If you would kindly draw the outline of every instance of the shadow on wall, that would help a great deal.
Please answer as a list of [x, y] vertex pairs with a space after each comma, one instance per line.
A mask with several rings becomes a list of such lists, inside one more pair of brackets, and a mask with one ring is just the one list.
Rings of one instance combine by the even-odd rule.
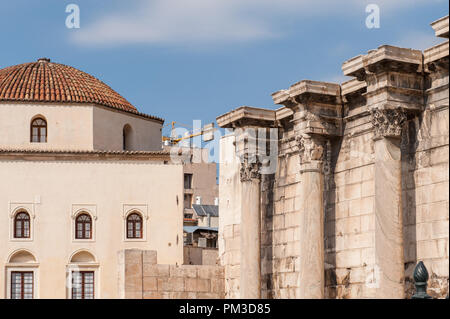
[[[338, 294], [338, 285], [336, 273], [336, 195], [336, 187], [334, 179], [335, 166], [336, 166], [338, 155], [341, 151], [343, 138], [331, 142], [332, 154], [329, 173], [325, 177], [325, 188], [324, 190], [325, 194], [324, 198], [325, 202], [324, 225], [325, 228], [324, 233], [325, 261], [324, 265], [325, 269], [324, 271], [325, 275], [325, 298], [330, 299], [336, 299]], [[340, 283], [346, 285], [344, 281]]]
[[415, 186], [416, 184], [414, 175], [416, 166], [416, 152], [418, 147], [416, 121], [420, 128], [423, 119], [422, 114], [408, 121], [405, 129], [407, 134], [401, 134], [405, 136], [402, 140], [402, 159], [401, 163], [402, 167], [402, 188], [403, 228], [405, 275], [405, 295], [406, 299], [410, 299], [415, 292], [413, 274], [414, 269], [417, 262], [417, 243], [416, 226], [417, 218], [416, 199]]
[[274, 273], [273, 264], [273, 226], [274, 204], [274, 196], [275, 174], [266, 175], [262, 175], [262, 181], [261, 185], [262, 189], [262, 211], [261, 234], [261, 267], [261, 297], [267, 299], [273, 299], [273, 271]]

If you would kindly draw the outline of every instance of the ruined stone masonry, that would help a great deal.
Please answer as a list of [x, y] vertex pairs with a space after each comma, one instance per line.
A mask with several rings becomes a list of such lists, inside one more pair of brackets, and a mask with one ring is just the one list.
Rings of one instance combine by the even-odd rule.
[[[430, 272], [427, 293], [437, 299], [448, 295], [449, 251], [449, 143], [449, 51], [448, 16], [431, 23], [437, 37], [445, 38], [444, 42], [423, 51], [384, 45], [344, 62], [342, 66], [343, 74], [354, 78], [341, 84], [304, 80], [273, 94], [273, 101], [283, 106], [276, 110], [247, 107], [241, 107], [216, 118], [220, 127], [238, 129], [239, 134], [229, 134], [221, 139], [219, 253], [224, 272], [224, 294], [226, 298], [410, 298], [413, 293], [413, 270], [418, 261], [423, 261]], [[261, 128], [277, 130], [276, 171], [269, 174], [261, 173], [261, 160], [250, 151], [250, 142], [259, 136], [246, 136], [245, 130]]]
[[223, 267], [219, 266], [191, 265], [179, 265], [157, 264], [157, 251], [131, 249], [127, 249], [119, 252], [119, 292], [120, 298], [133, 299], [224, 299], [224, 277]]

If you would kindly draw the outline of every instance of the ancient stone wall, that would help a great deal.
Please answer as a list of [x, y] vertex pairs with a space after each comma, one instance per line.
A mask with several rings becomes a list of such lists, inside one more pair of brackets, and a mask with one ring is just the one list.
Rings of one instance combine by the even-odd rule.
[[184, 259], [183, 264], [188, 265], [216, 265], [219, 263], [218, 256], [218, 249], [214, 248], [202, 247], [184, 246]]
[[299, 280], [298, 262], [300, 257], [299, 245], [300, 219], [300, 193], [299, 183], [300, 179], [298, 154], [292, 153], [293, 135], [293, 130], [281, 131], [279, 149], [278, 168], [275, 176], [267, 175], [263, 177], [262, 196], [263, 203], [262, 222], [262, 248], [261, 252], [262, 260], [262, 298], [298, 298]]
[[[402, 148], [403, 154], [402, 166], [403, 177], [403, 205], [405, 265], [405, 284], [407, 298], [413, 294], [413, 280], [412, 275], [415, 264], [420, 260], [424, 262], [430, 274], [428, 293], [435, 298], [446, 296], [448, 292], [449, 260], [449, 129], [448, 46], [448, 41], [424, 51], [424, 68], [428, 71], [426, 75], [426, 107], [423, 113], [408, 121], [406, 137], [403, 142]], [[435, 52], [446, 52], [446, 62], [436, 63]]]
[[[246, 255], [258, 248], [243, 246], [243, 240], [235, 238], [234, 229], [239, 227], [241, 235], [251, 231], [255, 241], [261, 240], [260, 254], [261, 260], [260, 294], [262, 298], [410, 298], [413, 292], [412, 270], [419, 261], [424, 262], [430, 274], [427, 292], [435, 298], [444, 298], [448, 293], [449, 257], [449, 109], [448, 40], [422, 52], [385, 45], [343, 63], [343, 73], [354, 78], [339, 85], [331, 83], [304, 80], [272, 95], [275, 103], [285, 106], [277, 110], [241, 107], [217, 118], [217, 122], [222, 127], [243, 129], [256, 127], [277, 128], [279, 132], [277, 168], [275, 174], [255, 176], [261, 183], [261, 233], [256, 235], [253, 231], [258, 225], [245, 223], [243, 215], [252, 215], [260, 203], [246, 203], [244, 187], [252, 187], [247, 178], [239, 180], [239, 174], [246, 166], [223, 164], [225, 156], [221, 156], [220, 221], [223, 233], [222, 262], [226, 267], [239, 267]], [[226, 296], [238, 298], [244, 283], [247, 287], [251, 281], [237, 272], [225, 272], [226, 281], [234, 283], [226, 287]], [[232, 134], [220, 142], [227, 154], [245, 150]], [[252, 290], [260, 287], [252, 278]], [[449, 26], [447, 17], [439, 21]], [[259, 265], [255, 261], [252, 270]]]
[[131, 299], [223, 299], [225, 294], [224, 279], [224, 269], [220, 266], [192, 265], [167, 265], [157, 264], [156, 251], [132, 250], [124, 250], [119, 252], [119, 281], [118, 285], [120, 298]]
[[418, 118], [408, 123], [410, 131], [409, 140], [405, 146], [404, 174], [403, 187], [404, 228], [406, 283], [407, 296], [411, 296], [413, 292], [413, 284], [412, 273], [417, 261], [423, 260], [430, 274], [429, 293], [432, 297], [445, 296], [448, 290], [448, 274], [449, 270], [448, 251], [449, 226], [448, 213], [449, 209], [448, 204], [448, 159], [448, 108], [435, 111], [425, 111], [422, 118]]
[[[331, 298], [358, 298], [363, 297], [367, 288], [374, 281], [374, 228], [375, 224], [374, 205], [374, 151], [372, 141], [372, 134], [365, 132], [353, 135], [353, 129], [348, 129], [344, 135], [342, 142], [332, 145], [339, 151], [334, 168], [334, 174], [331, 178], [326, 196], [327, 201], [325, 217], [325, 259], [326, 297]], [[362, 122], [369, 121], [366, 117]]]

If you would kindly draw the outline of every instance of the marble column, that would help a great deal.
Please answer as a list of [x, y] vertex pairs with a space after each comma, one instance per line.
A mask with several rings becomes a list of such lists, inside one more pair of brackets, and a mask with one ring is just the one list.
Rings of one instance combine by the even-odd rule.
[[241, 243], [240, 278], [240, 298], [245, 299], [257, 299], [261, 298], [261, 257], [260, 253], [261, 247], [261, 197], [260, 184], [261, 186], [260, 164], [256, 159], [250, 160], [246, 158], [241, 162], [240, 178], [242, 183], [242, 190], [240, 236]]
[[324, 156], [324, 144], [321, 137], [308, 135], [304, 134], [297, 138], [300, 154], [300, 171], [301, 175], [300, 188], [301, 195], [300, 244], [300, 277], [299, 282], [300, 292], [299, 297], [303, 299], [320, 299], [324, 298], [324, 285], [325, 281], [324, 274], [324, 202], [323, 198], [324, 188], [323, 160]]
[[383, 110], [377, 109], [371, 112], [372, 122], [375, 129], [374, 141], [375, 163], [375, 208], [375, 274], [377, 281], [375, 298], [404, 298], [404, 262], [401, 183], [401, 153], [400, 144], [402, 127], [406, 120], [406, 114], [400, 109]]

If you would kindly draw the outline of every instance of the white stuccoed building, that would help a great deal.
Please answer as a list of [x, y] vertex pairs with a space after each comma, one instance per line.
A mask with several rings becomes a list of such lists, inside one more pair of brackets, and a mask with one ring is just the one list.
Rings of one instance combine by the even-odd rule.
[[156, 251], [159, 264], [183, 264], [183, 165], [171, 163], [169, 152], [163, 151], [161, 145], [162, 119], [141, 113], [125, 99], [101, 81], [81, 71], [43, 58], [35, 62], [0, 69], [0, 298], [119, 298], [118, 275], [118, 254], [120, 250], [133, 248]]

